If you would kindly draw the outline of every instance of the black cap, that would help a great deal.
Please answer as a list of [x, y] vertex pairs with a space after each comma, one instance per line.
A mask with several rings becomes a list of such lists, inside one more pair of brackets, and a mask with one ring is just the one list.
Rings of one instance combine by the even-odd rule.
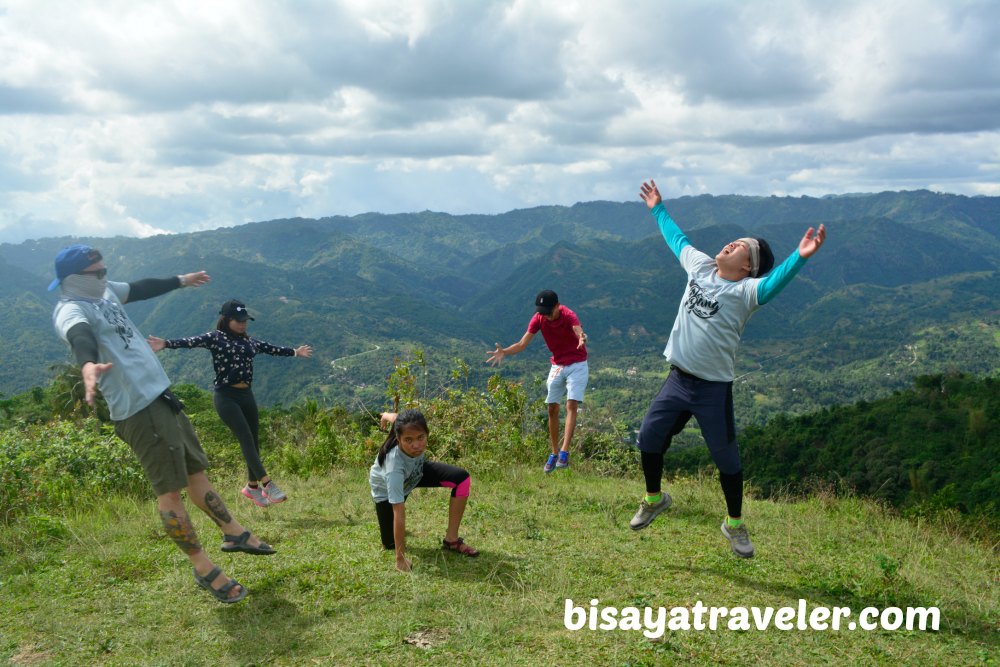
[[235, 300], [229, 300], [223, 304], [219, 312], [220, 315], [239, 322], [243, 322], [249, 320], [255, 320], [249, 314], [246, 307], [242, 302]]
[[548, 290], [544, 290], [539, 292], [535, 299], [535, 304], [537, 312], [544, 315], [550, 314], [558, 303], [558, 296], [554, 291]]
[[761, 238], [756, 238], [759, 248], [759, 265], [757, 277], [762, 277], [770, 271], [774, 265], [774, 257], [769, 245], [765, 239]]

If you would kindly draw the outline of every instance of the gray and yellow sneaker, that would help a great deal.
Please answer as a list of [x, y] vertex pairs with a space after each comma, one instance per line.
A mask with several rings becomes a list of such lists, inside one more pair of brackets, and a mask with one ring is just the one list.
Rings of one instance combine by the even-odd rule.
[[737, 556], [743, 558], [750, 558], [754, 556], [755, 552], [754, 547], [751, 542], [745, 524], [735, 527], [729, 526], [727, 520], [724, 520], [721, 526], [721, 533], [729, 540], [732, 550]]
[[660, 502], [656, 503], [648, 503], [644, 497], [640, 504], [639, 509], [630, 522], [630, 528], [633, 530], [639, 530], [647, 526], [662, 512], [671, 506], [672, 502], [672, 498], [667, 493], [663, 492]]
[[287, 496], [277, 485], [273, 480], [269, 480], [267, 484], [264, 485], [262, 489], [264, 494], [271, 504], [275, 504], [283, 502], [287, 500]]

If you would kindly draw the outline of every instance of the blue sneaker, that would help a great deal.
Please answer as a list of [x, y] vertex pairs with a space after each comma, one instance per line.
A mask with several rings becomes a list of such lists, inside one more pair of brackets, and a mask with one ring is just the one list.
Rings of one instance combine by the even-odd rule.
[[546, 463], [543, 468], [544, 473], [551, 473], [556, 466], [556, 454], [551, 454], [548, 458]]
[[569, 467], [569, 453], [565, 451], [561, 451], [559, 454], [558, 459], [556, 463], [556, 468], [563, 469]]

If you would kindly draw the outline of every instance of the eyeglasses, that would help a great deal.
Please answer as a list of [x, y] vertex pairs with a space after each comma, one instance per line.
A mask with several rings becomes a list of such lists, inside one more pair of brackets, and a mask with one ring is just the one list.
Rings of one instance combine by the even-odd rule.
[[79, 274], [86, 275], [92, 275], [99, 279], [104, 279], [106, 276], [108, 271], [106, 267], [94, 270], [88, 271], [80, 271]]

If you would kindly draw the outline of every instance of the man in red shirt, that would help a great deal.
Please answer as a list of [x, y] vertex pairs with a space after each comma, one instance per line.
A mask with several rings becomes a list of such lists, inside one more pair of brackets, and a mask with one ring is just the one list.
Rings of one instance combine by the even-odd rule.
[[[578, 404], [582, 402], [589, 377], [586, 343], [587, 338], [575, 313], [559, 303], [557, 294], [550, 290], [544, 290], [536, 296], [535, 303], [537, 312], [530, 321], [526, 332], [519, 342], [503, 348], [497, 342], [495, 351], [489, 353], [488, 362], [495, 366], [499, 365], [503, 358], [523, 351], [539, 330], [552, 354], [551, 361], [552, 365], [547, 380], [547, 395], [549, 435], [552, 452], [543, 469], [547, 474], [556, 468], [565, 468], [569, 466], [569, 449], [577, 421]], [[567, 416], [561, 444], [559, 423], [560, 401], [567, 395]]]

